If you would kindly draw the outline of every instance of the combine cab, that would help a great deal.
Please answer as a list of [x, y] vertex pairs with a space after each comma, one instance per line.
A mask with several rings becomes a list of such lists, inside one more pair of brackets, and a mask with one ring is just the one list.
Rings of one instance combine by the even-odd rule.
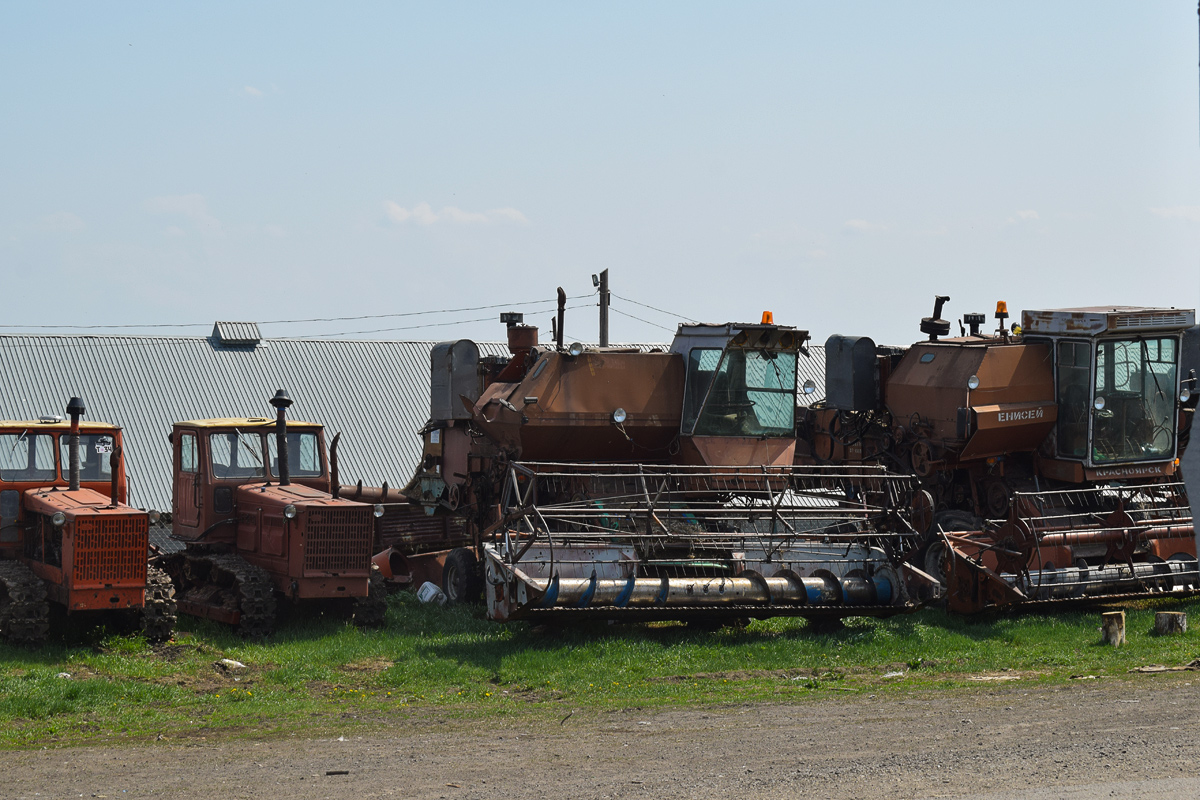
[[344, 606], [358, 624], [381, 624], [385, 608], [384, 588], [370, 561], [374, 517], [379, 508], [330, 495], [330, 474], [321, 425], [286, 421], [286, 410], [292, 402], [281, 389], [272, 400], [278, 418], [213, 419], [176, 423], [171, 437], [174, 454], [173, 536], [185, 542], [185, 550], [158, 559], [174, 583], [182, 612], [234, 625], [246, 636], [266, 636], [274, 626], [277, 596], [292, 601], [336, 602]]
[[486, 584], [489, 613], [494, 619], [589, 616], [629, 619], [702, 617], [887, 615], [915, 608], [936, 594], [936, 582], [896, 558], [913, 538], [910, 523], [895, 507], [907, 508], [909, 477], [884, 475], [876, 468], [825, 471], [794, 469], [797, 366], [808, 333], [765, 320], [760, 324], [681, 325], [670, 349], [645, 351], [636, 348], [539, 346], [536, 329], [507, 314], [511, 359], [480, 359], [474, 343], [461, 341], [434, 347], [432, 418], [424, 430], [424, 461], [405, 492], [431, 514], [462, 518], [472, 546], [456, 548], [445, 557], [444, 587], [453, 600], [475, 599]]
[[13, 642], [39, 642], [49, 630], [48, 600], [64, 608], [68, 614], [116, 611], [139, 619], [141, 628], [152, 641], [169, 638], [174, 626], [176, 609], [170, 580], [160, 570], [148, 565], [150, 514], [125, 505], [126, 493], [121, 428], [112, 425], [79, 421], [85, 411], [82, 401], [73, 397], [67, 407], [70, 423], [53, 416], [30, 422], [0, 422], [0, 633]]
[[[964, 315], [963, 336], [947, 339], [950, 323], [939, 318], [945, 298], [939, 297], [932, 316], [921, 321], [928, 340], [906, 349], [879, 347], [865, 337], [832, 336], [827, 343], [827, 399], [803, 413], [799, 463], [881, 464], [916, 475], [922, 486], [912, 497], [914, 526], [926, 534], [918, 550], [906, 554], [931, 573], [997, 577], [991, 600], [966, 600], [981, 594], [951, 588], [951, 604], [965, 610], [1043, 596], [1051, 574], [1068, 581], [1062, 569], [1104, 573], [1104, 579], [1068, 579], [1083, 597], [1157, 591], [1167, 578], [1143, 583], [1141, 563], [1171, 562], [1178, 592], [1195, 586], [1195, 547], [1187, 498], [1177, 474], [1179, 456], [1189, 436], [1195, 405], [1195, 374], [1180, 375], [1181, 339], [1196, 322], [1191, 310], [1117, 307], [1024, 312], [1021, 327], [1005, 330], [1006, 308], [1000, 303], [996, 315], [1001, 327], [994, 335], [980, 334], [983, 314]], [[1123, 563], [1127, 579], [1115, 580], [1105, 571]], [[1125, 537], [1126, 545], [1111, 547], [1115, 536]]]

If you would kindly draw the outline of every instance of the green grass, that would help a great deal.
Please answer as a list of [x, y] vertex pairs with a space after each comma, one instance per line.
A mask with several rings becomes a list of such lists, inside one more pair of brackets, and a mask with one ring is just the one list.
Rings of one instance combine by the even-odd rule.
[[[817, 634], [803, 620], [778, 618], [708, 633], [679, 624], [587, 624], [554, 633], [520, 623], [502, 626], [483, 619], [481, 611], [420, 605], [410, 593], [392, 596], [384, 629], [361, 631], [334, 617], [290, 620], [267, 642], [245, 642], [223, 626], [182, 616], [176, 639], [163, 647], [73, 623], [37, 651], [0, 645], [0, 748], [142, 739], [281, 735], [292, 732], [320, 735], [432, 716], [480, 717], [514, 715], [552, 719], [568, 712], [773, 701], [791, 702], [848, 691], [891, 693], [967, 686], [984, 674], [1041, 683], [1065, 682], [1078, 675], [1125, 676], [1132, 667], [1153, 663], [1181, 665], [1200, 655], [1198, 634], [1159, 638], [1151, 634], [1154, 605], [1128, 608], [1126, 647], [1112, 648], [1099, 644], [1099, 610], [964, 619], [933, 610], [887, 620], [851, 619], [841, 631]], [[214, 665], [224, 657], [247, 664], [245, 673], [231, 673]], [[1200, 602], [1162, 605], [1197, 616]]]

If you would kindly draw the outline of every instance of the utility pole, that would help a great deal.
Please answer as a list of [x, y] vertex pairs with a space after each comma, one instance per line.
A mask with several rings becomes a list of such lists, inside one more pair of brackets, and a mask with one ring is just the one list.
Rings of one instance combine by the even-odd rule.
[[609, 324], [608, 315], [610, 299], [608, 270], [604, 269], [599, 275], [599, 343], [601, 347], [609, 346]]

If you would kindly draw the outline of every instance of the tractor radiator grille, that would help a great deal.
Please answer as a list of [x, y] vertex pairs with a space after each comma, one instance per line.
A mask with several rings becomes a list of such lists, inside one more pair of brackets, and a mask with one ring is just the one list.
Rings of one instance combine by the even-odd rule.
[[373, 531], [372, 520], [372, 509], [369, 505], [355, 508], [316, 508], [307, 512], [304, 570], [345, 572], [352, 571], [369, 572]]
[[73, 583], [78, 588], [87, 585], [132, 585], [145, 586], [148, 551], [148, 518], [142, 514], [125, 516], [105, 514], [92, 516], [80, 515], [74, 521], [74, 558]]

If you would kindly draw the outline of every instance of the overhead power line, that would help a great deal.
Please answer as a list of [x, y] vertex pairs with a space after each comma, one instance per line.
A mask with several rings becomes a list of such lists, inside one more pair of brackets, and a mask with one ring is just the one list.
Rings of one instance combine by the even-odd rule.
[[[330, 338], [334, 337], [389, 332], [458, 325], [476, 322], [495, 321], [495, 316], [436, 323], [427, 323], [419, 325], [366, 330], [350, 331], [335, 333], [326, 333], [309, 335], [303, 338]], [[566, 306], [564, 310], [583, 308], [589, 306], [581, 304], [572, 306]]]
[[675, 333], [675, 330], [659, 324], [652, 322], [622, 311], [615, 307], [610, 306], [609, 310], [621, 315], [666, 331], [671, 333]]
[[610, 291], [613, 296], [625, 301], [672, 317], [678, 319], [693, 323], [697, 322], [697, 320], [652, 306], [620, 295]]
[[[398, 318], [440, 314], [458, 313], [499, 308], [516, 308], [532, 306], [552, 305], [557, 302], [551, 298], [533, 301], [510, 303], [500, 303], [480, 306], [383, 314], [285, 320], [270, 320], [255, 323], [262, 325], [365, 320], [370, 319]], [[144, 329], [210, 327], [213, 321], [199, 323], [80, 325], [57, 324], [53, 325], [17, 325], [9, 324], [2, 327], [13, 329], [99, 330], [104, 329]], [[566, 298], [570, 300], [581, 299], [592, 295], [579, 295]], [[433, 327], [433, 325], [413, 327]], [[436, 323], [440, 325], [448, 323]]]

